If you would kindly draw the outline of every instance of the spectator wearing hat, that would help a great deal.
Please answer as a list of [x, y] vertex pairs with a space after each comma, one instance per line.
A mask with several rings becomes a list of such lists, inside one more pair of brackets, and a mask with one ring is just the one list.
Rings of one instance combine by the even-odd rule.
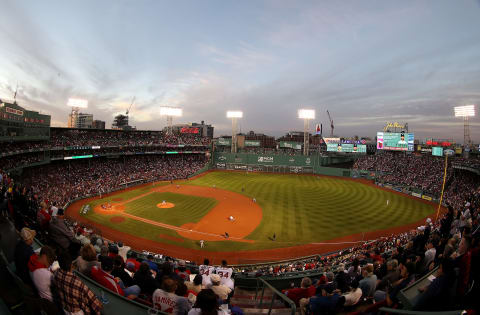
[[175, 269], [175, 272], [178, 276], [184, 280], [188, 281], [191, 273], [186, 267], [186, 263], [185, 260], [179, 260], [177, 269]]
[[28, 228], [24, 227], [20, 233], [21, 240], [17, 244], [15, 248], [14, 255], [14, 259], [16, 270], [17, 275], [26, 283], [31, 283], [31, 279], [29, 273], [28, 266], [27, 266], [30, 258], [34, 253], [32, 246], [35, 235], [36, 237], [36, 232]]
[[211, 282], [212, 283], [210, 288], [214, 291], [221, 300], [227, 300], [228, 296], [232, 291], [231, 289], [226, 286], [221, 284], [221, 279], [219, 275], [215, 274], [211, 274], [210, 276]]
[[71, 242], [75, 239], [73, 234], [71, 230], [66, 226], [64, 219], [64, 209], [58, 209], [56, 218], [53, 218], [51, 222], [49, 227], [50, 233], [50, 237], [60, 248], [66, 250], [70, 248]]

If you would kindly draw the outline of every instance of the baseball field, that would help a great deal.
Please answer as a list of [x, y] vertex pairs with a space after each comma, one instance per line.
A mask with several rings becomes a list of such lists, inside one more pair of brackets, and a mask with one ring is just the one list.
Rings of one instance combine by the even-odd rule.
[[[105, 196], [86, 199], [73, 203], [68, 209], [68, 215], [83, 222], [99, 227], [105, 236], [114, 240], [122, 240], [138, 250], [144, 249], [199, 261], [205, 257], [238, 257], [237, 262], [245, 262], [292, 257], [352, 246], [356, 242], [406, 230], [416, 226], [435, 211], [435, 205], [426, 201], [378, 187], [367, 181], [318, 176], [213, 171], [190, 180], [149, 184], [124, 190]], [[204, 248], [200, 247], [200, 240], [204, 240]]]

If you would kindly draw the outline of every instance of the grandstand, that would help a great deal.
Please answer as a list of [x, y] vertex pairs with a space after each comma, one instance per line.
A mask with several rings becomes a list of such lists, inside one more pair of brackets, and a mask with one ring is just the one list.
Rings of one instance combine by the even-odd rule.
[[[1, 284], [2, 308], [6, 314], [60, 314], [63, 310], [110, 314], [142, 314], [153, 311], [184, 314], [195, 305], [194, 301], [213, 292], [221, 299], [222, 307], [235, 314], [272, 312], [278, 314], [355, 312], [420, 314], [424, 311], [445, 311], [449, 314], [460, 314], [461, 310], [478, 308], [478, 285], [480, 181], [480, 163], [474, 152], [467, 158], [459, 154], [445, 158], [425, 154], [427, 145], [407, 153], [378, 150], [372, 154], [356, 151], [362, 141], [343, 139], [321, 141], [330, 145], [316, 146], [310, 156], [302, 156], [295, 146], [288, 147], [282, 139], [283, 146], [253, 147], [234, 155], [223, 149], [229, 143], [189, 134], [166, 134], [160, 131], [86, 130], [67, 128], [50, 128], [48, 139], [43, 140], [10, 137], [1, 143], [3, 150], [0, 158], [1, 258]], [[124, 188], [163, 180], [170, 182], [191, 177], [210, 169], [337, 176], [370, 181], [380, 187], [429, 201], [440, 203], [448, 209], [440, 213], [437, 220], [428, 220], [416, 229], [350, 244], [341, 244], [341, 250], [312, 253], [308, 256], [238, 265], [209, 266], [201, 261], [184, 261], [182, 257], [171, 257], [162, 252], [140, 251], [142, 245], [106, 237], [99, 226], [64, 217], [64, 209], [72, 200], [104, 195]], [[85, 293], [69, 300], [60, 276], [74, 279]], [[42, 283], [40, 273], [49, 274], [50, 263], [55, 276], [51, 287]], [[71, 259], [74, 267], [73, 273], [64, 267]], [[85, 215], [94, 210], [88, 205], [81, 209]], [[50, 247], [57, 253], [49, 259]]]

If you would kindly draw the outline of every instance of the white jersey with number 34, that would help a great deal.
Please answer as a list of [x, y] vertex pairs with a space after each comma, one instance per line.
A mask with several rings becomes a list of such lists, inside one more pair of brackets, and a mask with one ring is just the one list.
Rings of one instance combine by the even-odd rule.
[[200, 265], [199, 268], [199, 273], [202, 277], [202, 283], [204, 286], [211, 285], [210, 274], [213, 274], [215, 270], [215, 267], [206, 265]]
[[231, 279], [233, 271], [233, 269], [232, 268], [218, 267], [216, 269], [216, 274], [218, 274], [221, 278], [221, 284], [222, 284], [232, 289], [233, 289], [234, 285], [233, 280]]

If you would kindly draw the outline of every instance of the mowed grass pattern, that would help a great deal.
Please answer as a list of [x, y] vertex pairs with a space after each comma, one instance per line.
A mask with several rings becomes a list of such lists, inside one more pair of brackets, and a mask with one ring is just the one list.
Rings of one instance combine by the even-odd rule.
[[[165, 192], [164, 193], [154, 192], [144, 197], [125, 204], [126, 210], [124, 212], [151, 220], [177, 226], [192, 222], [197, 223], [201, 218], [207, 214], [210, 209], [214, 207], [217, 203], [215, 199]], [[155, 206], [165, 200], [165, 201], [175, 204], [175, 207], [162, 209]]]
[[[343, 236], [370, 231], [405, 225], [419, 220], [430, 214], [435, 210], [433, 206], [401, 195], [357, 182], [338, 178], [310, 176], [229, 172], [213, 172], [189, 182], [189, 184], [210, 186], [215, 185], [220, 188], [237, 192], [256, 199], [263, 211], [263, 219], [261, 225], [247, 238], [257, 241], [256, 245], [263, 249], [262, 243], [269, 247], [276, 247], [306, 243], [319, 242]], [[277, 238], [276, 243], [267, 240], [275, 233]]]
[[[247, 238], [256, 241], [252, 243], [244, 243], [229, 241], [208, 242], [208, 250], [219, 251], [247, 250], [277, 248], [324, 241], [353, 234], [405, 225], [419, 220], [436, 211], [433, 206], [405, 196], [357, 182], [338, 178], [294, 175], [229, 172], [212, 172], [193, 180], [180, 182], [181, 185], [196, 185], [219, 188], [236, 192], [256, 199], [263, 212], [262, 222]], [[156, 192], [125, 204], [127, 213], [163, 223], [178, 226], [190, 222], [198, 222], [218, 202], [214, 199], [171, 193], [160, 193]], [[183, 238], [174, 231], [162, 228], [128, 218], [122, 223], [111, 223], [110, 218], [114, 215], [106, 215], [90, 212], [87, 216], [90, 220], [130, 234], [152, 240], [189, 248], [199, 249], [198, 242]], [[148, 192], [153, 186], [148, 186], [117, 194], [113, 196], [89, 202], [91, 206], [111, 201], [115, 198], [122, 198], [124, 201]], [[155, 206], [164, 200], [175, 203], [175, 208], [160, 209]], [[161, 234], [184, 239], [183, 243], [160, 237]], [[270, 239], [275, 232], [277, 240], [273, 243]], [[155, 186], [167, 185], [166, 182]]]

